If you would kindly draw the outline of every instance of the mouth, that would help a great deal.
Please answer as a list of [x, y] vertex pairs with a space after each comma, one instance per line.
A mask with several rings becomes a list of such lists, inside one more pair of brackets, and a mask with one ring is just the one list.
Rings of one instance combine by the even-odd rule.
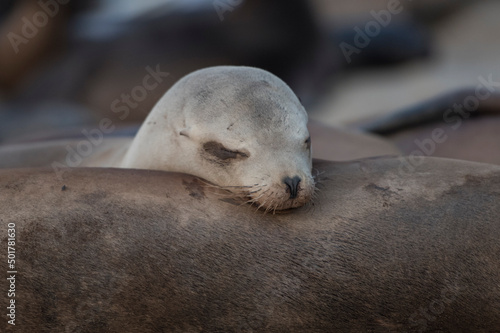
[[262, 193], [249, 193], [247, 197], [247, 203], [266, 213], [270, 212], [277, 213], [282, 213], [292, 211], [305, 205], [310, 202], [312, 196], [301, 189], [296, 195], [292, 196], [286, 191], [273, 192], [271, 189], [268, 189]]
[[288, 187], [278, 186], [271, 186], [260, 184], [256, 184], [249, 186], [221, 186], [210, 183], [205, 184], [226, 197], [223, 201], [238, 205], [248, 205], [265, 213], [286, 213], [307, 205], [312, 199], [315, 187], [314, 183], [309, 187], [300, 186], [296, 192], [292, 193]]

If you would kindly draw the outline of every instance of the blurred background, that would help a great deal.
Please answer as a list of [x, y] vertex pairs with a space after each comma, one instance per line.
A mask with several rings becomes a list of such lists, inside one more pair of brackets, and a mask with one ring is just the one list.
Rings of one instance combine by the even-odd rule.
[[259, 67], [274, 73], [288, 83], [303, 102], [312, 119], [331, 126], [348, 127], [362, 120], [393, 112], [456, 89], [477, 86], [478, 78], [492, 75], [493, 81], [500, 82], [500, 67], [497, 60], [500, 56], [500, 1], [474, 0], [246, 0], [87, 0], [3, 0], [0, 9], [0, 143], [28, 142], [81, 134], [82, 129], [97, 126], [102, 119], [109, 118], [119, 129], [116, 133], [133, 133], [156, 102], [170, 86], [183, 76], [197, 69], [218, 65], [242, 65]]

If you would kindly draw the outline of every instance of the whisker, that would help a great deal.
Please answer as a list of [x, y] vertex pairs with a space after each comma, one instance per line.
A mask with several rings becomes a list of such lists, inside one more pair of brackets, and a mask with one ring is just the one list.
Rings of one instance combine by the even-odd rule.
[[[266, 208], [264, 214], [264, 215], [271, 211], [274, 204], [275, 204], [276, 200], [276, 198], [272, 199], [270, 203], [269, 204], [268, 206], [266, 203]], [[273, 196], [275, 193], [273, 190], [269, 196], [271, 198], [273, 198]]]
[[[226, 199], [226, 198], [236, 200], [238, 206], [248, 205], [254, 208], [256, 212], [260, 210], [264, 215], [270, 213], [274, 215], [278, 214], [280, 210], [286, 209], [294, 206], [302, 202], [298, 198], [290, 200], [282, 191], [282, 188], [274, 188], [266, 183], [255, 183], [251, 185], [233, 185], [223, 186], [212, 183], [200, 178], [200, 182], [210, 189], [216, 189], [212, 193], [219, 197]], [[317, 185], [322, 182], [318, 177], [325, 172], [316, 171], [314, 175], [309, 176], [309, 184], [312, 184], [309, 194], [309, 202], [301, 204], [309, 209], [314, 208], [314, 202], [318, 200], [321, 190]], [[299, 187], [299, 192], [305, 191], [306, 189]]]
[[313, 169], [313, 171], [316, 171], [316, 174], [311, 176], [314, 178], [316, 178], [321, 175], [325, 173], [325, 171], [321, 171], [321, 172], [317, 169]]
[[276, 210], [278, 207], [278, 203], [276, 203], [274, 207], [273, 214], [274, 216], [276, 214]]
[[254, 191], [248, 192], [248, 194], [253, 194], [258, 192], [262, 190], [262, 188], [260, 188]]
[[[267, 197], [258, 208], [259, 209], [260, 209], [265, 206], [266, 206], [266, 208], [264, 212], [264, 214], [266, 214], [268, 210], [270, 205], [268, 205], [269, 199], [273, 197], [271, 196], [275, 193], [274, 192], [270, 192], [272, 193], [267, 196]], [[272, 200], [271, 203], [273, 202]]]
[[264, 203], [260, 203], [262, 204], [258, 206], [257, 209], [258, 210], [263, 207], [266, 203], [266, 201], [262, 202]]
[[266, 201], [263, 202], [263, 203], [256, 208], [255, 212], [259, 211], [266, 203]]
[[246, 202], [247, 203], [254, 203], [256, 202], [266, 194], [269, 190], [269, 189], [265, 191], [258, 196], [259, 197], [253, 198], [251, 199]]

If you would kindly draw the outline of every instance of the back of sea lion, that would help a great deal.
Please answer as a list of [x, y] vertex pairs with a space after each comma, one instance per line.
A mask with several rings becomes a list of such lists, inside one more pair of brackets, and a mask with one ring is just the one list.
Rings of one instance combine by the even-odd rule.
[[410, 332], [439, 331], [494, 332], [500, 327], [500, 268], [498, 256], [500, 252], [500, 169], [495, 166], [439, 159], [426, 158], [413, 172], [405, 174], [400, 160], [387, 158], [336, 164], [315, 162], [314, 168], [321, 174], [319, 197], [312, 204], [285, 214], [263, 214], [248, 205], [241, 206], [216, 193], [192, 176], [155, 171], [89, 168], [68, 170], [61, 181], [49, 170], [0, 170], [1, 260], [15, 259], [14, 266], [0, 285], [3, 291], [0, 301], [8, 316], [1, 325], [6, 332], [310, 332]]

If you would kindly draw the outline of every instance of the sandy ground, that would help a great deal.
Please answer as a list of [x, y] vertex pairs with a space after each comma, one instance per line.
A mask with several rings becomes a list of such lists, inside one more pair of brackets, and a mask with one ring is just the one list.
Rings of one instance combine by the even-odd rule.
[[[405, 107], [447, 91], [462, 87], [478, 85], [480, 76], [486, 78], [491, 75], [493, 81], [500, 82], [500, 38], [499, 1], [481, 1], [468, 6], [440, 22], [433, 32], [433, 54], [430, 59], [418, 61], [387, 69], [375, 69], [345, 73], [330, 87], [330, 91], [321, 103], [311, 110], [311, 118], [332, 125], [342, 125], [364, 117], [387, 113]], [[378, 9], [387, 1], [373, 1], [373, 8], [362, 1], [354, 12], [355, 4], [343, 6], [343, 10], [358, 16], [363, 16], [362, 8], [368, 13], [373, 9]]]

